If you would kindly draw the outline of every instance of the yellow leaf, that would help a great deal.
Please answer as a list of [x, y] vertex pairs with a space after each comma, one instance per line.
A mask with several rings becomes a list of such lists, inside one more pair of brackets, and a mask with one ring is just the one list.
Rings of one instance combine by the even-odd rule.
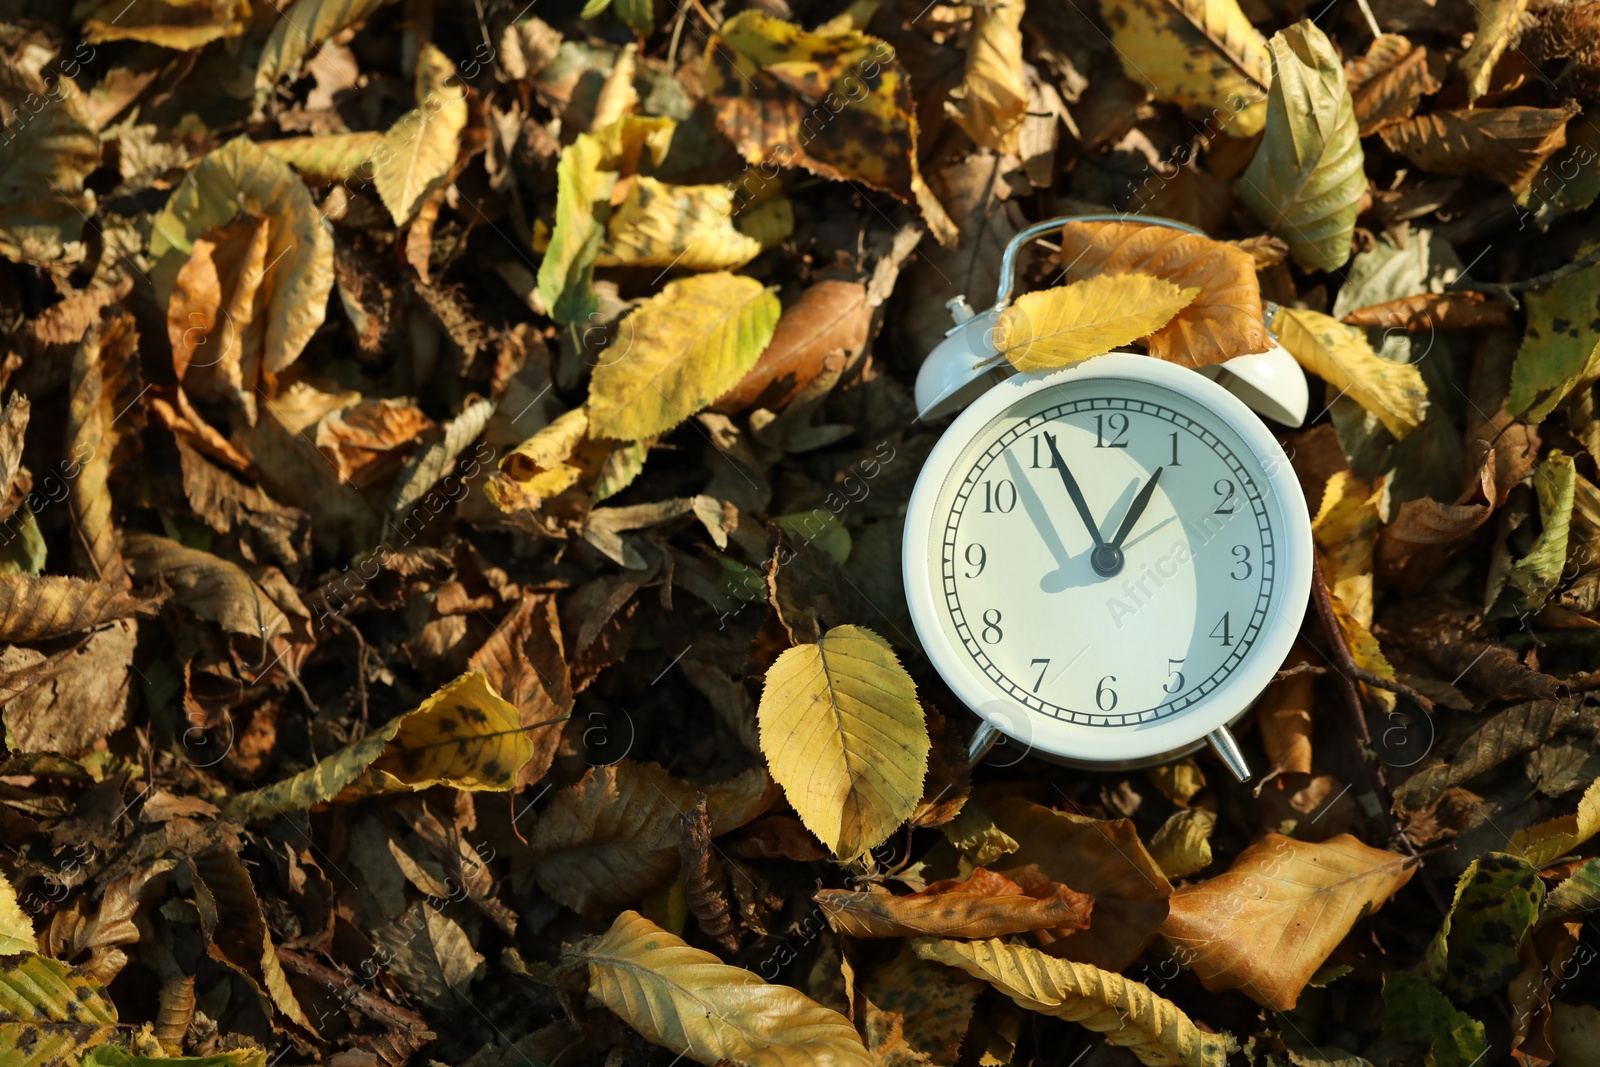
[[[1323, 563], [1323, 579], [1329, 590], [1334, 614], [1356, 664], [1385, 678], [1394, 678], [1396, 673], [1383, 654], [1371, 629], [1374, 615], [1373, 594], [1375, 552], [1380, 526], [1379, 508], [1385, 492], [1382, 482], [1368, 484], [1349, 471], [1339, 471], [1328, 479], [1313, 527], [1313, 537]], [[1373, 697], [1386, 708], [1393, 709], [1396, 695], [1386, 690], [1374, 690]]]
[[443, 687], [415, 709], [390, 720], [359, 741], [352, 742], [291, 778], [235, 797], [226, 808], [229, 817], [244, 819], [268, 818], [334, 800], [347, 801], [370, 795], [417, 791], [437, 785], [472, 791], [504, 791], [514, 788], [520, 768], [533, 754], [533, 745], [516, 709], [496, 694], [481, 672], [469, 671]]
[[250, 27], [251, 5], [247, 0], [94, 0], [90, 3], [80, 3], [75, 13], [82, 19], [87, 41], [92, 44], [110, 41], [134, 40], [182, 51], [196, 50], [215, 40], [240, 36]]
[[1025, 294], [999, 315], [994, 332], [994, 346], [1022, 373], [1059, 369], [1130, 343], [1163, 327], [1201, 291], [1198, 287], [1181, 288], [1168, 281], [1146, 274], [1097, 275], [1068, 285]]
[[57, 960], [34, 954], [0, 957], [0, 1060], [8, 1067], [55, 1067], [72, 1062], [77, 1049], [101, 1043], [113, 1036], [118, 1021], [116, 1009], [96, 983]]
[[455, 65], [430, 43], [418, 55], [416, 73], [417, 108], [401, 117], [384, 135], [384, 147], [373, 156], [374, 184], [398, 227], [410, 222], [423, 198], [445, 181], [457, 159], [460, 135], [467, 125], [468, 111], [464, 89], [455, 80]]
[[255, 77], [256, 102], [258, 107], [264, 102], [279, 79], [297, 69], [303, 56], [317, 51], [323, 43], [344, 30], [363, 23], [388, 0], [296, 0], [276, 21], [262, 50]]
[[500, 462], [500, 469], [516, 480], [525, 492], [536, 497], [552, 496], [576, 483], [582, 472], [582, 467], [569, 462], [588, 433], [589, 423], [586, 409], [581, 406], [560, 416], [506, 454]]
[[1143, 984], [1087, 964], [1057, 959], [1038, 950], [993, 939], [974, 942], [919, 940], [913, 943], [919, 957], [952, 966], [985, 981], [1024, 1009], [1074, 1022], [1103, 1035], [1109, 1044], [1127, 1049], [1142, 1063], [1156, 1067], [1223, 1067], [1238, 1044], [1228, 1035], [1202, 1032], [1178, 1007]]
[[1001, 153], [1017, 153], [1018, 132], [1028, 109], [1028, 91], [1022, 75], [1023, 55], [1021, 28], [1025, 0], [997, 0], [974, 9], [972, 28], [966, 45], [965, 82], [945, 105], [955, 120], [979, 146]]
[[1168, 878], [1173, 879], [1188, 877], [1209, 865], [1213, 858], [1210, 841], [1217, 817], [1215, 813], [1201, 808], [1185, 808], [1175, 812], [1151, 838], [1150, 848], [1152, 855]]
[[592, 768], [578, 783], [556, 794], [530, 833], [529, 844], [540, 886], [551, 896], [585, 915], [605, 916], [669, 881], [678, 868], [679, 815], [693, 807], [699, 792], [706, 794], [713, 838], [745, 824], [771, 806], [778, 793], [763, 770], [756, 769], [702, 789], [670, 777], [660, 766], [623, 760], [614, 765]]
[[[626, 178], [627, 194], [606, 221], [606, 238], [596, 258], [595, 266], [679, 266], [691, 270], [714, 270], [743, 266], [763, 250], [763, 244], [734, 226], [735, 192], [729, 185], [670, 185], [642, 175]], [[775, 235], [780, 242], [788, 233]]]
[[913, 681], [882, 637], [862, 627], [842, 626], [829, 630], [817, 643], [789, 648], [769, 667], [758, 711], [761, 747], [773, 774], [804, 824], [842, 860], [851, 861], [882, 841], [911, 815], [921, 795], [931, 744]]
[[[95, 213], [96, 198], [83, 182], [100, 165], [101, 145], [85, 98], [70, 77], [56, 71], [49, 85], [38, 72], [10, 59], [0, 64], [0, 115], [5, 115], [5, 140], [0, 145], [0, 253], [12, 259], [41, 265], [62, 258], [80, 239], [85, 218]], [[76, 60], [61, 60], [61, 70], [80, 67]], [[16, 116], [38, 112], [20, 123]]]
[[1046, 882], [1028, 888], [980, 866], [966, 879], [935, 882], [922, 891], [899, 897], [878, 886], [862, 891], [843, 889], [820, 889], [812, 898], [822, 906], [828, 925], [837, 932], [860, 938], [923, 936], [977, 938], [1054, 929], [1081, 929], [1089, 926], [1092, 898], [1057, 882]]
[[1488, 92], [1491, 74], [1495, 65], [1512, 41], [1519, 21], [1529, 5], [1528, 0], [1484, 0], [1474, 4], [1477, 18], [1477, 27], [1472, 44], [1458, 61], [1459, 68], [1467, 80], [1467, 99], [1473, 102]]
[[621, 913], [603, 936], [581, 944], [569, 954], [587, 965], [591, 994], [649, 1041], [702, 1064], [735, 1063], [747, 1067], [799, 1067], [825, 1063], [837, 1067], [873, 1067], [874, 1062], [849, 1020], [789, 987], [768, 984], [750, 970], [722, 963], [715, 955], [691, 947], [632, 910]]
[[1274, 35], [1271, 42], [1274, 70], [1262, 141], [1237, 186], [1240, 198], [1269, 230], [1287, 242], [1295, 261], [1304, 269], [1334, 270], [1349, 260], [1358, 206], [1367, 185], [1356, 117], [1340, 59], [1331, 42], [1313, 22], [1301, 21]]
[[1303, 988], [1361, 916], [1383, 904], [1413, 876], [1416, 861], [1402, 855], [1368, 847], [1347, 833], [1320, 843], [1302, 842], [1274, 833], [1242, 852], [1226, 874], [1174, 891], [1162, 932], [1209, 990], [1239, 989], [1261, 1004], [1284, 1012], [1294, 1007]]
[[0, 956], [10, 956], [25, 952], [33, 953], [38, 951], [38, 945], [31, 918], [20, 906], [15, 889], [0, 871]]
[[1540, 534], [1527, 554], [1513, 563], [1507, 583], [1519, 593], [1516, 605], [1520, 611], [1536, 611], [1543, 607], [1549, 596], [1561, 583], [1567, 560], [1571, 522], [1576, 490], [1576, 474], [1574, 458], [1558, 449], [1552, 449], [1535, 470], [1533, 480], [1539, 506], [1541, 527]]
[[299, 177], [285, 165], [241, 136], [199, 160], [151, 224], [150, 253], [155, 265], [152, 274], [159, 306], [167, 308], [180, 270], [188, 262], [198, 240], [231, 225], [241, 215], [258, 221], [267, 228], [263, 275], [256, 281], [251, 300], [254, 327], [240, 337], [244, 387], [251, 398], [257, 369], [276, 376], [294, 362], [324, 320], [333, 281], [333, 242], [331, 232]]
[[1390, 361], [1377, 356], [1361, 330], [1344, 325], [1331, 316], [1308, 310], [1280, 308], [1271, 325], [1283, 347], [1306, 369], [1350, 397], [1375, 416], [1396, 439], [1404, 437], [1420, 425], [1428, 401], [1426, 387], [1415, 365]]
[[1237, 137], [1249, 137], [1262, 129], [1271, 70], [1266, 42], [1243, 13], [1237, 0], [1101, 0], [1100, 11], [1111, 32], [1112, 44], [1128, 77], [1144, 86], [1157, 100], [1179, 104], [1189, 115], [1206, 115], [1207, 126]]
[[705, 99], [715, 110], [717, 125], [747, 162], [771, 166], [800, 166], [832, 180], [862, 183], [918, 206], [934, 235], [943, 245], [955, 242], [957, 230], [924, 182], [918, 166], [918, 127], [909, 79], [886, 42], [846, 26], [813, 33], [757, 11], [744, 11], [725, 21], [705, 48]]
[[617, 338], [600, 356], [590, 384], [589, 421], [594, 435], [634, 441], [668, 431], [734, 386], [755, 363], [773, 335], [781, 309], [777, 296], [753, 279], [721, 272], [675, 280], [628, 315], [619, 326]]
[[320, 181], [371, 180], [374, 159], [383, 151], [386, 144], [384, 134], [372, 131], [353, 133], [320, 135], [288, 138], [262, 143], [257, 147], [293, 167], [302, 175]]

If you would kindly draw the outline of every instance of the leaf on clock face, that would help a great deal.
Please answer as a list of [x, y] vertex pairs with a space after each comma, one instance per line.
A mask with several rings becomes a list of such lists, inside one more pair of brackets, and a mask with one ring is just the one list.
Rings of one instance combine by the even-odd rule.
[[1541, 531], [1526, 555], [1512, 565], [1507, 584], [1518, 593], [1514, 606], [1520, 611], [1536, 611], [1542, 608], [1550, 595], [1560, 584], [1566, 564], [1572, 515], [1574, 505], [1576, 471], [1573, 457], [1553, 448], [1535, 469], [1533, 480], [1539, 507]]
[[1252, 257], [1242, 249], [1167, 227], [1131, 222], [1074, 222], [1063, 227], [1058, 258], [1068, 281], [1107, 275], [1143, 274], [1163, 279], [1181, 288], [1196, 287], [1201, 291], [1166, 324], [1146, 339], [1152, 356], [1192, 368], [1266, 350], [1270, 342], [1263, 319], [1260, 290]]
[[1589, 266], [1558, 279], [1548, 287], [1526, 293], [1527, 327], [1512, 367], [1510, 393], [1505, 403], [1508, 415], [1533, 423], [1539, 423], [1569, 396], [1592, 385], [1600, 376], [1600, 319], [1595, 310], [1600, 301], [1600, 265]]
[[1375, 354], [1362, 331], [1345, 325], [1330, 316], [1309, 310], [1280, 308], [1271, 325], [1281, 344], [1305, 368], [1370, 411], [1395, 438], [1403, 438], [1421, 424], [1427, 403], [1427, 389], [1415, 365], [1389, 361]]
[[1401, 35], [1386, 33], [1373, 40], [1365, 55], [1347, 61], [1345, 70], [1360, 134], [1364, 137], [1411, 118], [1421, 98], [1438, 91], [1442, 85], [1430, 70], [1430, 55], [1426, 48], [1416, 45]]
[[911, 815], [921, 795], [931, 744], [913, 681], [885, 640], [862, 626], [835, 626], [814, 643], [788, 648], [768, 670], [758, 712], [761, 747], [774, 777], [808, 829], [832, 849], [841, 860], [851, 861], [882, 841]]
[[1431, 112], [1380, 131], [1385, 144], [1423, 170], [1444, 174], [1482, 173], [1517, 192], [1527, 189], [1543, 161], [1566, 143], [1566, 123], [1580, 111], [1576, 102], [1555, 108], [1513, 107]]
[[468, 113], [465, 90], [455, 82], [456, 66], [436, 46], [425, 45], [416, 59], [416, 98], [418, 107], [402, 116], [384, 134], [384, 146], [373, 158], [374, 181], [379, 194], [398, 227], [404, 227], [416, 213], [424, 198], [445, 181], [456, 161], [461, 134], [467, 125]]
[[971, 942], [920, 940], [913, 943], [919, 957], [956, 968], [983, 980], [1024, 1009], [1071, 1021], [1102, 1035], [1109, 1044], [1128, 1049], [1141, 1063], [1158, 1067], [1222, 1067], [1237, 1046], [1231, 1035], [1202, 1032], [1178, 1007], [1139, 982], [1090, 965], [1058, 959], [1032, 948], [991, 940]]
[[1516, 35], [1517, 24], [1529, 5], [1529, 0], [1485, 0], [1474, 5], [1477, 19], [1477, 28], [1471, 45], [1458, 61], [1459, 68], [1467, 80], [1467, 98], [1470, 103], [1488, 92], [1492, 70]]
[[999, 315], [992, 340], [998, 350], [1019, 371], [1026, 373], [1059, 369], [1127, 344], [1164, 326], [1201, 291], [1196, 287], [1181, 288], [1164, 279], [1145, 274], [1099, 275], [1049, 289], [1025, 293]]
[[1010, 879], [979, 866], [968, 879], [939, 881], [919, 892], [900, 897], [878, 888], [865, 891], [822, 889], [814, 895], [830, 926], [837, 932], [864, 938], [925, 936], [944, 937], [995, 937], [1044, 929], [1086, 928], [1089, 924], [1093, 898], [1051, 881], [1025, 889]]
[[702, 1064], [735, 1063], [779, 1067], [824, 1063], [845, 1067], [873, 1067], [874, 1061], [849, 1020], [788, 986], [770, 985], [746, 968], [727, 965], [711, 953], [696, 949], [632, 910], [620, 913], [605, 934], [579, 943], [567, 955], [587, 965], [590, 994], [651, 1042]]
[[1349, 259], [1358, 205], [1367, 184], [1356, 118], [1340, 60], [1330, 41], [1313, 22], [1301, 21], [1274, 35], [1271, 41], [1274, 69], [1262, 142], [1236, 187], [1239, 197], [1271, 232], [1286, 241], [1297, 264], [1307, 270], [1334, 270]]
[[1100, 9], [1126, 76], [1146, 88], [1158, 100], [1177, 104], [1192, 115], [1204, 115], [1233, 137], [1250, 137], [1261, 130], [1266, 110], [1265, 97], [1271, 74], [1271, 62], [1266, 42], [1234, 0], [1101, 0]]
[[1413, 876], [1416, 861], [1407, 856], [1370, 847], [1345, 833], [1318, 844], [1270, 834], [1241, 853], [1226, 874], [1174, 891], [1161, 933], [1170, 943], [1187, 954], [1194, 971], [1208, 991], [1238, 989], [1261, 1004], [1283, 1012], [1294, 1007], [1303, 989], [1360, 917], [1381, 906]]
[[1030, 875], [1070, 885], [1095, 899], [1093, 921], [1087, 930], [1064, 931], [1059, 936], [1045, 930], [1035, 937], [1047, 953], [1116, 971], [1128, 967], [1154, 938], [1167, 912], [1167, 900], [1172, 890], [1167, 878], [1143, 845], [1131, 821], [1125, 819], [1108, 821], [1057, 811], [1016, 798], [1006, 798], [990, 808], [995, 827], [1017, 843], [1017, 848], [992, 865], [997, 871], [1027, 886]]
[[1021, 26], [1025, 0], [1000, 0], [976, 9], [966, 47], [964, 84], [952, 94], [946, 110], [979, 146], [1001, 153], [1016, 154], [1018, 133], [1028, 109], [1028, 91], [1022, 75], [1023, 53]]
[[[922, 179], [918, 164], [918, 126], [909, 78], [887, 43], [846, 25], [812, 32], [757, 11], [744, 11], [725, 21], [705, 47], [704, 81], [706, 101], [714, 110], [717, 126], [747, 162], [802, 167], [831, 180], [861, 183], [917, 206], [934, 235], [945, 245], [956, 240], [956, 228]], [[819, 102], [828, 118], [817, 116]]]
[[773, 335], [782, 308], [776, 295], [753, 278], [718, 273], [685, 278], [668, 283], [663, 290], [630, 313], [620, 324], [617, 339], [601, 353], [591, 381], [588, 408], [592, 434], [631, 441], [668, 431], [737, 384], [756, 362]]

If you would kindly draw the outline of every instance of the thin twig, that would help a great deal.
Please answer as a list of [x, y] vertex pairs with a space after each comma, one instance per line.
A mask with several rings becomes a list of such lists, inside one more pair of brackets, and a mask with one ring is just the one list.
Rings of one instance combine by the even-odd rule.
[[430, 1031], [426, 1020], [368, 991], [357, 980], [290, 950], [278, 946], [276, 953], [281, 963], [297, 974], [312, 981], [341, 998], [342, 1002], [354, 1008], [375, 1021], [407, 1031]]
[[1600, 245], [1570, 263], [1538, 275], [1518, 281], [1507, 283], [1472, 282], [1464, 280], [1458, 280], [1449, 284], [1446, 288], [1454, 290], [1470, 290], [1488, 293], [1508, 302], [1516, 308], [1522, 306], [1513, 294], [1543, 288], [1568, 275], [1600, 262]]

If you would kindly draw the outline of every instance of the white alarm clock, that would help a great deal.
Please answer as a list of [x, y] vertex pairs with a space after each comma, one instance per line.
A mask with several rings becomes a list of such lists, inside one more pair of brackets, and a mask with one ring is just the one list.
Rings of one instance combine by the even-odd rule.
[[1009, 302], [1017, 253], [1025, 242], [1071, 221], [1136, 221], [1200, 232], [1171, 221], [1111, 215], [1053, 219], [1020, 232], [1006, 249], [995, 308], [975, 316], [960, 299], [950, 302], [958, 322], [920, 370], [915, 393], [922, 420], [964, 408], [931, 452], [911, 494], [903, 541], [903, 568], [910, 612], [923, 648], [945, 683], [982, 721], [968, 752], [977, 761], [1003, 735], [1048, 760], [1093, 769], [1145, 767], [1190, 753], [1208, 741], [1241, 782], [1251, 774], [1227, 727], [1248, 710], [1283, 663], [1300, 628], [1310, 589], [1313, 545], [1306, 502], [1283, 450], [1255, 412], [1293, 426], [1304, 420], [1308, 393], [1303, 371], [1279, 346], [1198, 372], [1142, 354], [1111, 352], [1049, 374], [1014, 374], [1005, 360], [979, 367], [994, 356], [992, 323]]

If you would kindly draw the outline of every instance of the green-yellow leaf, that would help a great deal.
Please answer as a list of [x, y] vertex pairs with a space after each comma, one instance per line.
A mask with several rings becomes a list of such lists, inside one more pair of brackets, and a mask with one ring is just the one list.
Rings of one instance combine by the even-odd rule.
[[773, 773], [804, 824], [842, 860], [852, 860], [883, 840], [911, 815], [921, 795], [931, 745], [914, 683], [884, 639], [862, 627], [842, 626], [829, 630], [818, 642], [787, 649], [768, 670], [758, 712], [761, 748]]
[[262, 143], [258, 147], [291, 166], [302, 175], [318, 181], [371, 180], [373, 168], [373, 160], [384, 150], [385, 140], [381, 132], [368, 131], [353, 133], [320, 135], [288, 138]]
[[77, 1050], [102, 1042], [113, 1036], [117, 1022], [117, 1011], [96, 983], [57, 960], [34, 954], [0, 957], [0, 1061], [8, 1067], [51, 1067], [78, 1062]]
[[1574, 504], [1576, 471], [1573, 457], [1554, 448], [1535, 469], [1533, 479], [1540, 510], [1541, 532], [1528, 553], [1513, 564], [1508, 579], [1509, 586], [1518, 592], [1517, 609], [1524, 611], [1538, 611], [1560, 583], [1567, 557], [1571, 518]]
[[1420, 426], [1427, 403], [1427, 389], [1416, 366], [1382, 359], [1373, 351], [1362, 330], [1344, 325], [1331, 316], [1308, 310], [1280, 308], [1271, 325], [1282, 346], [1306, 369], [1349, 396], [1374, 415], [1398, 439]]
[[346, 29], [363, 23], [388, 0], [295, 0], [292, 6], [280, 16], [262, 50], [255, 77], [256, 98], [258, 106], [266, 99], [279, 79], [297, 68], [302, 57], [319, 49], [324, 42]]
[[268, 228], [265, 275], [256, 281], [252, 322], [264, 325], [246, 332], [242, 340], [245, 349], [239, 356], [247, 370], [247, 385], [257, 360], [266, 373], [277, 374], [294, 362], [324, 320], [333, 282], [333, 238], [305, 184], [288, 166], [241, 135], [209, 154], [187, 173], [182, 184], [151, 223], [150, 254], [156, 265], [151, 273], [160, 307], [167, 308], [180, 270], [188, 261], [197, 240], [225, 227], [242, 214], [264, 221]]
[[1177, 104], [1192, 115], [1207, 114], [1207, 123], [1233, 136], [1248, 137], [1262, 130], [1272, 62], [1265, 41], [1244, 14], [1237, 0], [1101, 0], [1101, 14], [1111, 30], [1112, 44], [1128, 77], [1144, 86], [1158, 100]]
[[1541, 920], [1555, 920], [1600, 911], [1600, 859], [1591, 859], [1578, 866], [1569, 876], [1548, 893], [1541, 914]]
[[1473, 4], [1477, 17], [1477, 29], [1471, 46], [1458, 60], [1458, 66], [1467, 80], [1467, 96], [1469, 101], [1474, 101], [1488, 92], [1491, 74], [1495, 65], [1511, 42], [1519, 20], [1529, 5], [1528, 0], [1482, 0]]
[[1600, 376], [1600, 329], [1596, 329], [1596, 306], [1600, 299], [1600, 266], [1590, 266], [1556, 280], [1550, 287], [1526, 293], [1527, 327], [1512, 368], [1510, 392], [1506, 404], [1508, 414], [1532, 423], [1542, 422], [1566, 397], [1593, 384]]
[[1383, 981], [1384, 1031], [1392, 1037], [1429, 1046], [1426, 1062], [1434, 1067], [1471, 1067], [1484, 1059], [1488, 1050], [1484, 1025], [1457, 1009], [1446, 996], [1424, 979], [1410, 972], [1398, 971], [1386, 974]]
[[1027, 293], [1000, 314], [994, 330], [994, 345], [1020, 372], [1052, 371], [1109, 351], [1159, 330], [1200, 293], [1199, 287], [1181, 287], [1150, 274], [1099, 275], [1051, 289]]
[[1522, 857], [1536, 869], [1542, 868], [1574, 850], [1600, 832], [1600, 778], [1593, 780], [1580, 798], [1576, 813], [1527, 827], [1514, 833], [1505, 850], [1512, 855]]
[[691, 270], [716, 270], [743, 266], [763, 250], [763, 244], [734, 226], [735, 192], [729, 185], [670, 185], [643, 175], [628, 178], [626, 196], [606, 220], [606, 238], [594, 263], [598, 266], [679, 266]]
[[591, 431], [596, 435], [632, 441], [666, 432], [736, 385], [757, 360], [774, 334], [781, 309], [777, 296], [754, 279], [723, 273], [692, 276], [674, 281], [622, 320], [616, 341], [603, 352], [591, 381], [588, 409]]
[[194, 51], [215, 40], [242, 35], [249, 27], [252, 8], [248, 0], [93, 0], [78, 4], [74, 15], [83, 19], [86, 42], [94, 44], [111, 41], [133, 40], [182, 51]]
[[234, 797], [227, 810], [230, 817], [244, 819], [266, 818], [305, 809], [332, 800], [349, 800], [369, 795], [417, 791], [439, 784], [462, 790], [506, 791], [514, 787], [519, 769], [533, 754], [533, 744], [522, 724], [517, 709], [498, 696], [481, 672], [471, 671], [450, 682], [413, 710], [387, 722], [362, 739], [349, 744], [289, 779]]
[[1334, 270], [1349, 259], [1358, 203], [1367, 184], [1356, 116], [1340, 58], [1323, 32], [1310, 21], [1301, 21], [1274, 35], [1271, 44], [1274, 66], [1263, 139], [1237, 187], [1240, 198], [1269, 230], [1286, 241], [1297, 263], [1305, 269]]
[[690, 946], [633, 911], [623, 911], [605, 934], [580, 945], [570, 954], [587, 965], [591, 994], [651, 1042], [702, 1064], [734, 1063], [749, 1067], [798, 1067], [822, 1063], [838, 1067], [872, 1067], [874, 1062], [850, 1021], [788, 986], [766, 984], [754, 971], [722, 963], [716, 956]]
[[1107, 1043], [1128, 1049], [1140, 1062], [1155, 1067], [1180, 1064], [1186, 1067], [1223, 1067], [1237, 1043], [1228, 1035], [1202, 1032], [1178, 1007], [1141, 983], [1091, 965], [1054, 958], [1038, 950], [994, 939], [970, 942], [919, 939], [913, 944], [919, 957], [952, 966], [986, 982], [1024, 1009], [1075, 1022], [1105, 1036]]
[[1474, 859], [1459, 879], [1450, 913], [1425, 954], [1420, 970], [1456, 1003], [1468, 1003], [1504, 987], [1520, 969], [1519, 946], [1536, 919], [1545, 890], [1536, 868], [1525, 860], [1503, 853], [1491, 852]]
[[[5, 139], [0, 145], [0, 256], [41, 265], [63, 257], [67, 245], [79, 241], [85, 217], [94, 214], [96, 201], [93, 191], [85, 188], [84, 181], [100, 164], [101, 147], [87, 103], [71, 78], [56, 71], [48, 85], [38, 72], [12, 60], [0, 63], [0, 115], [5, 115]], [[42, 101], [35, 114], [29, 114], [29, 101]]]
[[458, 156], [460, 135], [467, 125], [468, 113], [465, 91], [454, 80], [455, 66], [439, 49], [428, 43], [418, 55], [416, 73], [417, 108], [401, 117], [384, 135], [384, 147], [373, 158], [376, 188], [398, 226], [405, 226], [415, 214], [423, 198], [446, 180]]
[[31, 918], [21, 908], [14, 888], [0, 871], [0, 957], [26, 952], [38, 952], [38, 946]]

